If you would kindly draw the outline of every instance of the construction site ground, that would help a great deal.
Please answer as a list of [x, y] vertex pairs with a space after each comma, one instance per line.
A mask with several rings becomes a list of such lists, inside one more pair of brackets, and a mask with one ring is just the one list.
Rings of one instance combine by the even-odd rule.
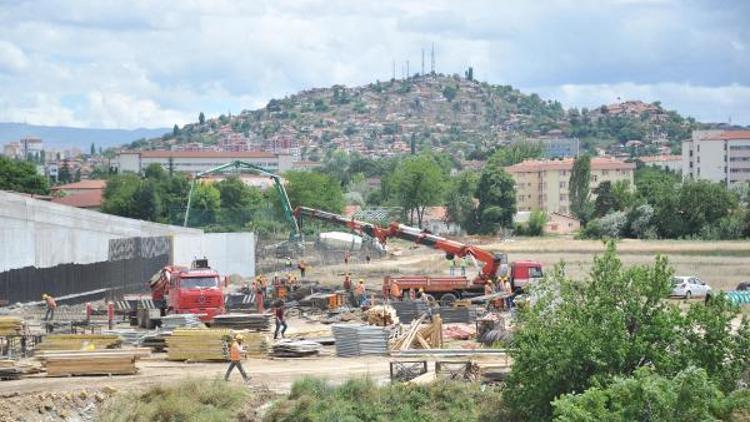
[[[115, 391], [141, 389], [151, 385], [178, 381], [190, 377], [222, 377], [227, 367], [226, 362], [208, 363], [202, 362], [190, 363], [167, 361], [161, 352], [138, 361], [138, 375], [48, 378], [42, 372], [16, 381], [0, 381], [0, 420], [46, 420], [64, 420], [60, 415], [78, 412], [72, 420], [89, 420], [94, 408]], [[652, 263], [656, 254], [666, 254], [679, 275], [698, 275], [715, 289], [731, 290], [740, 281], [750, 280], [750, 267], [746, 264], [750, 253], [750, 242], [652, 241], [620, 241], [618, 245], [619, 256], [626, 265]], [[248, 358], [244, 365], [252, 380], [248, 388], [267, 392], [265, 398], [288, 392], [293, 382], [304, 376], [324, 377], [334, 382], [341, 382], [351, 377], [366, 376], [383, 383], [389, 380], [389, 358], [371, 357], [340, 358], [335, 356], [333, 347], [327, 346], [321, 356], [310, 358]], [[369, 264], [357, 254], [345, 265], [341, 256], [308, 250], [308, 278], [327, 285], [340, 285], [346, 272], [351, 272], [354, 279], [363, 278], [371, 292], [380, 291], [383, 276], [391, 274], [448, 274], [449, 267], [442, 253], [424, 247], [394, 242], [389, 255], [373, 259]], [[489, 249], [506, 252], [510, 260], [533, 259], [541, 261], [547, 270], [561, 261], [565, 261], [567, 274], [573, 277], [582, 277], [588, 272], [594, 256], [605, 249], [601, 241], [581, 241], [570, 238], [543, 238], [539, 239], [517, 239], [506, 241], [474, 239]], [[330, 336], [330, 326], [304, 319], [292, 318], [289, 323], [288, 337], [313, 337]], [[50, 414], [50, 408], [60, 407], [62, 401], [77, 409]], [[231, 382], [241, 383], [239, 373], [233, 373]], [[282, 260], [278, 260], [279, 272], [285, 271]], [[473, 276], [477, 270], [469, 267], [467, 276]], [[28, 310], [38, 316], [39, 310]], [[472, 339], [465, 344], [477, 344]]]

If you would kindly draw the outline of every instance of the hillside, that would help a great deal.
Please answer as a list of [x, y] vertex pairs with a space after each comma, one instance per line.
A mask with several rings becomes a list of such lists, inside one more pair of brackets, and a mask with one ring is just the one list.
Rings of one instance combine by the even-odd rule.
[[228, 116], [224, 115], [179, 128], [161, 138], [135, 142], [128, 146], [132, 149], [196, 149], [200, 148], [286, 150], [300, 154], [303, 159], [317, 160], [324, 156], [326, 150], [336, 148], [359, 152], [369, 156], [386, 156], [410, 151], [412, 143], [417, 150], [425, 148], [447, 151], [466, 158], [481, 158], [498, 145], [504, 142], [548, 136], [574, 136], [581, 139], [583, 147], [590, 150], [598, 146], [615, 150], [628, 141], [637, 140], [646, 144], [636, 154], [656, 153], [658, 145], [663, 153], [676, 146], [699, 124], [674, 112], [665, 110], [657, 103], [651, 104], [635, 101], [600, 107], [593, 110], [564, 109], [558, 101], [545, 100], [534, 94], [525, 94], [510, 86], [493, 85], [464, 77], [439, 75], [426, 75], [350, 88], [338, 85], [332, 87], [307, 90], [286, 98], [271, 100], [265, 108]]
[[143, 138], [159, 137], [170, 129], [136, 129], [132, 130], [118, 129], [97, 129], [51, 126], [41, 126], [18, 123], [0, 123], [0, 144], [10, 141], [15, 141], [24, 137], [37, 137], [43, 139], [44, 143], [53, 148], [78, 148], [87, 152], [92, 142], [101, 147], [110, 147]]

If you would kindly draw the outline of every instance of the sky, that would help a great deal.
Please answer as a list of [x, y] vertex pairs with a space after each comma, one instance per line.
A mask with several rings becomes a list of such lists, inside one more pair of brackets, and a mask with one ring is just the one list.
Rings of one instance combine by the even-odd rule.
[[565, 107], [594, 107], [623, 100], [661, 101], [664, 106], [706, 122], [750, 123], [750, 2], [742, 0], [577, 0], [521, 1], [312, 0], [242, 1], [238, 0], [122, 1], [43, 0], [31, 1], [0, 0], [0, 121], [99, 128], [170, 127], [196, 121], [201, 110], [208, 116], [262, 107], [271, 99], [291, 95], [304, 89], [342, 84], [354, 86], [391, 78], [394, 59], [398, 78], [407, 59], [412, 74], [421, 70], [421, 51], [425, 48], [428, 71], [430, 46], [435, 43], [437, 72], [462, 74], [471, 65], [477, 79], [496, 84], [506, 84], [562, 102]]

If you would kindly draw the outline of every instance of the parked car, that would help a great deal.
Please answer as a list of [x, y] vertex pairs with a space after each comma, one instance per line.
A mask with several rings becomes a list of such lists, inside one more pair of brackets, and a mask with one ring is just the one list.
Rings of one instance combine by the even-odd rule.
[[711, 287], [709, 286], [703, 281], [697, 277], [691, 276], [679, 276], [673, 278], [673, 288], [671, 294], [672, 297], [682, 297], [688, 299], [692, 297], [704, 297], [711, 293]]

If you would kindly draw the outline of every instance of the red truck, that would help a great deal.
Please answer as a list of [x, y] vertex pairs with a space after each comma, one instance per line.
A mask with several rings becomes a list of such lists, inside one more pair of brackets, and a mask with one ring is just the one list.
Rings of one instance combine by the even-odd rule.
[[388, 238], [397, 238], [410, 241], [444, 251], [448, 260], [452, 260], [456, 257], [465, 258], [472, 257], [483, 264], [477, 277], [471, 280], [464, 276], [430, 276], [422, 275], [395, 277], [385, 276], [383, 287], [384, 294], [389, 295], [391, 281], [397, 282], [401, 290], [420, 289], [438, 299], [444, 305], [449, 305], [459, 298], [478, 296], [484, 294], [484, 285], [488, 282], [496, 282], [499, 271], [503, 276], [507, 270], [513, 290], [522, 289], [531, 282], [543, 277], [542, 265], [538, 262], [529, 260], [519, 260], [507, 265], [507, 254], [494, 252], [434, 235], [426, 231], [394, 222], [385, 228], [319, 210], [299, 206], [293, 214], [299, 219], [304, 216], [339, 225], [345, 226], [358, 233], [365, 234], [377, 239], [384, 245]]
[[190, 268], [179, 266], [165, 266], [148, 281], [151, 291], [150, 297], [138, 296], [125, 297], [125, 301], [130, 310], [131, 316], [137, 318], [137, 325], [146, 328], [152, 328], [160, 317], [169, 314], [199, 314], [202, 321], [211, 321], [216, 315], [225, 314], [225, 307], [223, 287], [219, 273], [209, 267], [207, 259], [193, 261]]

